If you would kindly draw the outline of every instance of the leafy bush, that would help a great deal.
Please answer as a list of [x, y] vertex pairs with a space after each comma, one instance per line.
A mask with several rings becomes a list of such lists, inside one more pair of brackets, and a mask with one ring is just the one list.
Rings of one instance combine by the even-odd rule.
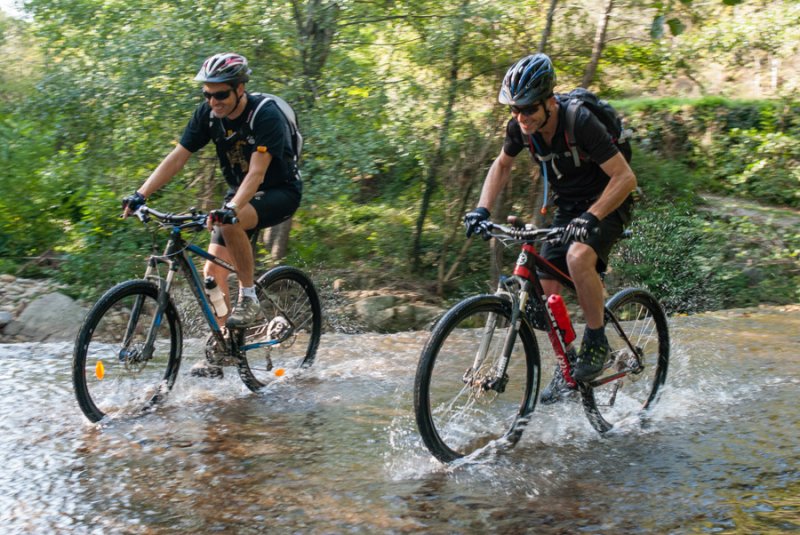
[[800, 126], [796, 118], [800, 103], [792, 101], [731, 101], [716, 96], [692, 101], [667, 99], [659, 100], [639, 100], [619, 104], [620, 108], [634, 127], [638, 140], [637, 146], [644, 151], [680, 163], [696, 171], [695, 177], [702, 177], [702, 182], [697, 184], [703, 189], [791, 207], [800, 207]]

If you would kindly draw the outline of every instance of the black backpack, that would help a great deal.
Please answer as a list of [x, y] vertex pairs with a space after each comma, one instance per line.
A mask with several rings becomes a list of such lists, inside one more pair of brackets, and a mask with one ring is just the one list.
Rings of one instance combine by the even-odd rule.
[[580, 166], [581, 159], [587, 159], [582, 156], [576, 142], [575, 133], [575, 121], [579, 107], [584, 106], [598, 118], [605, 127], [613, 142], [629, 163], [632, 157], [632, 149], [629, 141], [632, 132], [625, 129], [622, 119], [614, 108], [607, 102], [585, 88], [577, 88], [566, 95], [558, 95], [560, 105], [566, 106], [566, 123], [565, 128], [566, 140], [576, 167]]

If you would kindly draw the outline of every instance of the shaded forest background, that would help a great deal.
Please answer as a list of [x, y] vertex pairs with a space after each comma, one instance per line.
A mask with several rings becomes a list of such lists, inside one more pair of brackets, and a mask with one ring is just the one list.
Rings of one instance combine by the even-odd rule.
[[[445, 300], [488, 289], [499, 264], [507, 266], [515, 251], [491, 251], [484, 242], [464, 240], [460, 219], [475, 203], [488, 166], [500, 150], [507, 111], [495, 101], [499, 84], [508, 66], [521, 56], [541, 50], [551, 55], [559, 73], [558, 92], [585, 85], [613, 102], [636, 132], [633, 166], [643, 191], [634, 226], [635, 237], [619, 246], [610, 285], [645, 284], [674, 312], [800, 301], [800, 233], [796, 224], [800, 198], [800, 4], [792, 1], [518, 0], [391, 1], [309, 0], [196, 2], [175, 0], [27, 0], [24, 18], [0, 17], [0, 52], [6, 61], [0, 77], [0, 272], [59, 278], [75, 297], [93, 298], [115, 282], [142, 273], [153, 235], [136, 221], [118, 219], [120, 198], [136, 189], [174, 145], [201, 97], [193, 77], [205, 57], [224, 50], [247, 55], [254, 72], [249, 89], [280, 94], [296, 107], [305, 139], [303, 204], [290, 225], [265, 235], [265, 263], [288, 262], [306, 269], [321, 286], [341, 276], [353, 287], [377, 287], [391, 283], [421, 288]], [[149, 203], [161, 210], [216, 207], [222, 182], [212, 147], [202, 150], [185, 171]], [[536, 214], [541, 203], [538, 170], [521, 154], [512, 181], [493, 214]], [[760, 217], [745, 217], [725, 204], [710, 211], [704, 199], [711, 194], [761, 203]]]

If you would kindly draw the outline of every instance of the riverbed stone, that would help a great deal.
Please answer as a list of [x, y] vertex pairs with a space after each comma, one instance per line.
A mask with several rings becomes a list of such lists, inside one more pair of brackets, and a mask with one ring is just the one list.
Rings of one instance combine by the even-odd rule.
[[21, 326], [20, 331], [16, 334], [35, 341], [61, 341], [74, 339], [86, 312], [79, 304], [69, 297], [59, 292], [55, 292], [44, 295], [33, 300], [22, 312], [17, 321]]
[[0, 311], [0, 329], [1, 329], [7, 326], [13, 319], [13, 317], [11, 313], [7, 311]]
[[427, 328], [432, 321], [443, 312], [441, 308], [419, 301], [419, 297], [412, 293], [401, 293], [395, 294], [380, 293], [376, 295], [364, 295], [346, 308], [349, 314], [368, 331], [383, 332], [400, 332]]

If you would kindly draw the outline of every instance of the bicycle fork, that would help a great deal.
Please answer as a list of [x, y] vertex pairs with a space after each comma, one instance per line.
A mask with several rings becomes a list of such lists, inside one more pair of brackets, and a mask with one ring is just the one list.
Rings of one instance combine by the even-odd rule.
[[156, 259], [151, 259], [144, 277], [157, 283], [159, 288], [156, 308], [143, 345], [141, 351], [130, 351], [129, 346], [137, 328], [144, 304], [145, 295], [138, 295], [132, 307], [118, 359], [125, 362], [146, 362], [151, 359], [155, 349], [155, 340], [169, 302], [169, 290], [175, 275], [175, 266], [172, 266], [165, 280], [153, 275], [155, 268]]
[[482, 375], [478, 373], [486, 359], [497, 327], [498, 319], [497, 313], [490, 312], [484, 327], [481, 343], [471, 368], [466, 371], [463, 379], [465, 383], [473, 387], [478, 387], [483, 392], [492, 390], [503, 394], [509, 379], [507, 370], [510, 359], [517, 337], [522, 319], [522, 312], [528, 299], [527, 280], [517, 295], [504, 286], [504, 281], [501, 281], [497, 292], [509, 295], [511, 302], [511, 320], [505, 338], [500, 356], [488, 374]]

